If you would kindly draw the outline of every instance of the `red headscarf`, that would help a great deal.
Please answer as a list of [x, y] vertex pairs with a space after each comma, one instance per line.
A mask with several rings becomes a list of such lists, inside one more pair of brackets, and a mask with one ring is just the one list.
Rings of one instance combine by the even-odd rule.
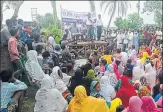
[[133, 96], [137, 96], [136, 92], [133, 85], [129, 83], [130, 78], [126, 76], [122, 76], [121, 79], [121, 86], [116, 95], [116, 96], [122, 100], [122, 103], [124, 107], [128, 107], [129, 105], [129, 99]]
[[150, 48], [146, 47], [145, 51], [147, 52], [149, 56], [153, 53], [151, 51]]
[[117, 80], [121, 79], [120, 78], [120, 74], [117, 68], [117, 66], [115, 62], [115, 60], [112, 64], [114, 68], [114, 72], [116, 75]]

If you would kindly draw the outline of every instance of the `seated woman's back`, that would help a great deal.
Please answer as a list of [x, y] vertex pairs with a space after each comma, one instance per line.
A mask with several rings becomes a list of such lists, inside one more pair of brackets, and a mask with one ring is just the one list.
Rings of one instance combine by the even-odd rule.
[[84, 87], [83, 86], [79, 86], [75, 88], [74, 94], [75, 96], [71, 101], [68, 107], [68, 111], [66, 112], [109, 112], [109, 109], [105, 101], [106, 100], [99, 99], [89, 96], [86, 95], [86, 91]]
[[34, 112], [53, 112], [51, 111], [56, 112], [54, 111], [58, 112], [62, 112], [65, 111], [66, 107], [67, 107], [67, 103], [65, 99], [64, 99], [62, 95], [58, 90], [54, 88], [54, 85], [52, 79], [48, 76], [47, 76], [42, 80], [41, 87], [37, 92], [35, 97], [36, 101], [34, 109]]
[[135, 96], [137, 96], [136, 92], [132, 84], [130, 84], [129, 79], [127, 76], [122, 76], [121, 79], [121, 86], [116, 95], [116, 96], [122, 100], [122, 103], [124, 107], [127, 107], [129, 105], [129, 101], [130, 97]]
[[35, 50], [31, 50], [27, 52], [27, 61], [25, 65], [25, 67], [29, 74], [32, 79], [39, 81], [41, 81], [45, 75], [40, 65], [39, 64], [37, 57], [37, 52]]
[[87, 94], [88, 96], [90, 93], [90, 85], [92, 81], [93, 80], [89, 79], [83, 78], [83, 74], [84, 75], [82, 70], [79, 68], [75, 71], [75, 75], [70, 78], [72, 79], [70, 79], [68, 88], [72, 95], [74, 95], [74, 91], [77, 86], [82, 85], [86, 88]]

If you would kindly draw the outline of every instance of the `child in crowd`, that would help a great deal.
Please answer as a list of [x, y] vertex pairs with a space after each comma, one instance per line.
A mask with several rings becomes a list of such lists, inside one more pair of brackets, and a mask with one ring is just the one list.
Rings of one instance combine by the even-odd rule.
[[100, 68], [100, 72], [103, 72], [104, 74], [105, 70], [105, 64], [107, 63], [104, 63], [104, 59], [100, 59], [100, 64], [99, 62]]
[[131, 70], [133, 70], [134, 66], [133, 67], [131, 59], [128, 59], [126, 65], [126, 67], [130, 69]]
[[116, 112], [122, 112], [124, 109], [123, 105], [121, 105], [116, 108]]
[[161, 84], [160, 87], [159, 92], [160, 90], [160, 93], [156, 95], [154, 99], [156, 103], [162, 96], [163, 94], [163, 84]]
[[42, 66], [43, 56], [42, 58], [43, 46], [41, 45], [37, 45], [36, 48], [38, 61], [40, 66]]
[[50, 55], [50, 52], [48, 51], [44, 51], [42, 54], [43, 59], [42, 60], [42, 67], [44, 70], [44, 72], [48, 70], [50, 71], [51, 74], [51, 70], [53, 67], [54, 66], [53, 61], [50, 57], [49, 59]]
[[112, 63], [111, 59], [112, 57], [109, 51], [107, 49], [106, 51], [105, 49], [104, 54], [101, 58], [105, 59], [107, 62], [107, 64], [111, 64]]
[[[163, 96], [162, 98], [163, 92], [163, 84], [161, 84], [160, 87], [160, 93], [156, 96], [155, 100], [158, 108], [163, 108]], [[157, 102], [156, 99], [156, 98], [158, 98]]]
[[140, 82], [137, 83], [139, 84], [134, 84], [138, 86], [136, 87], [138, 91], [138, 94], [140, 98], [144, 96], [148, 96], [151, 95], [151, 89], [149, 84], [147, 84], [146, 79], [146, 78], [147, 77], [144, 76], [140, 77]]
[[101, 96], [99, 92], [100, 92], [101, 88], [100, 83], [97, 81], [92, 81], [91, 84], [90, 88], [91, 92], [91, 96], [98, 98], [100, 98], [104, 99], [103, 96]]
[[81, 67], [81, 69], [82, 69], [84, 73], [84, 77], [87, 76], [88, 71], [93, 68], [92, 65], [92, 60], [90, 59], [88, 59], [86, 64]]
[[10, 104], [16, 103], [16, 105], [18, 101], [23, 94], [23, 91], [27, 89], [27, 85], [25, 83], [18, 80], [13, 76], [13, 72], [10, 70], [5, 70], [0, 73], [0, 77], [2, 82], [1, 83], [1, 112], [7, 112], [7, 106]]
[[25, 69], [20, 59], [23, 54], [19, 53], [18, 50], [17, 45], [18, 47], [19, 32], [20, 31], [16, 28], [11, 28], [10, 31], [11, 37], [8, 42], [8, 49], [12, 63], [13, 63], [13, 65], [15, 68], [14, 76], [19, 77], [20, 75], [21, 74], [22, 74], [23, 80], [26, 81], [27, 85], [29, 83], [28, 80], [27, 74], [28, 76], [28, 74]]

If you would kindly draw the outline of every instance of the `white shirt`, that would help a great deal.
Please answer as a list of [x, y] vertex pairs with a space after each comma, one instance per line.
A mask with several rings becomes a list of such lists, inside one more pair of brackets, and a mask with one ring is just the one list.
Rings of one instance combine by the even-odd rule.
[[98, 19], [96, 23], [97, 26], [103, 26], [103, 23], [101, 19]]
[[127, 44], [128, 42], [128, 40], [127, 35], [124, 34], [123, 36], [124, 42], [122, 43]]
[[133, 32], [129, 33], [129, 39], [130, 41], [133, 40]]
[[160, 31], [156, 31], [156, 35], [160, 35], [156, 37], [158, 38], [156, 39], [161, 39], [162, 37], [162, 32]]
[[126, 65], [128, 58], [128, 54], [125, 52], [121, 52], [120, 55], [122, 56], [121, 59], [124, 65]]
[[49, 41], [51, 45], [55, 46], [55, 41], [53, 37], [51, 35], [48, 39], [48, 41]]
[[89, 21], [93, 19], [90, 18], [89, 20], [87, 17], [86, 21], [86, 25], [93, 25], [92, 21]]
[[117, 37], [117, 42], [118, 44], [122, 43], [122, 34], [118, 34]]

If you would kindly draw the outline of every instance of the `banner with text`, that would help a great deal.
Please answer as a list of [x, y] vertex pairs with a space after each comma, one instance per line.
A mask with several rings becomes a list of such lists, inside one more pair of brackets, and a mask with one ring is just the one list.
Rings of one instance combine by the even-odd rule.
[[[83, 23], [87, 18], [87, 16], [89, 12], [81, 12], [70, 11], [65, 9], [61, 9], [61, 14], [62, 22], [69, 23], [75, 23], [73, 22], [78, 23]], [[92, 19], [96, 19], [96, 13], [94, 12], [90, 12], [91, 13], [91, 17]]]

